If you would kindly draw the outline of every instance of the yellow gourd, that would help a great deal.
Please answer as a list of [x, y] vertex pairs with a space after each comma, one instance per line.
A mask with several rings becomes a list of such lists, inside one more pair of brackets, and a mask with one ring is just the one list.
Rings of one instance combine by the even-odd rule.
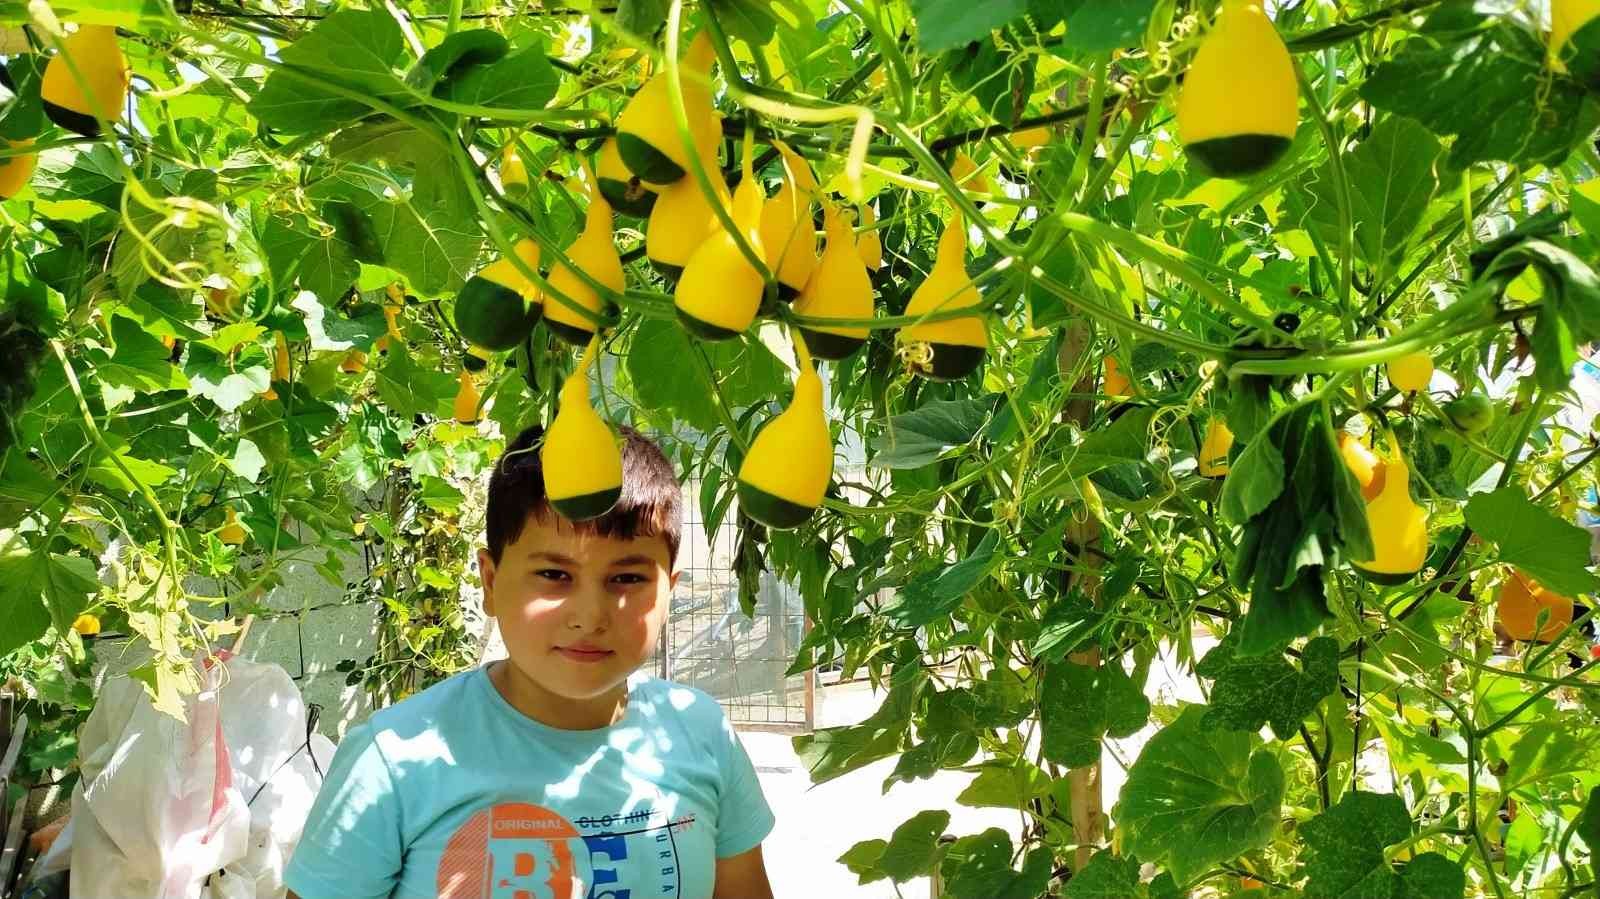
[[274, 333], [275, 350], [274, 355], [274, 368], [272, 377], [274, 381], [288, 381], [290, 377], [290, 359], [287, 341], [285, 336], [280, 330]]
[[[1572, 599], [1547, 589], [1520, 569], [1512, 567], [1507, 578], [1499, 587], [1497, 597], [1497, 623], [1514, 640], [1546, 643], [1555, 639], [1573, 619], [1574, 603]], [[1540, 626], [1539, 615], [1548, 609], [1544, 623]]]
[[589, 372], [600, 343], [597, 335], [591, 339], [575, 369], [562, 386], [558, 413], [545, 434], [540, 456], [547, 500], [558, 513], [572, 521], [581, 521], [602, 516], [613, 508], [621, 495], [623, 480], [622, 459], [616, 436], [607, 423], [597, 414], [589, 399]]
[[1569, 73], [1592, 90], [1600, 90], [1600, 0], [1551, 0], [1552, 30], [1549, 43], [1552, 68]]
[[[586, 167], [590, 201], [583, 231], [564, 253], [572, 264], [614, 293], [621, 294], [626, 286], [622, 264], [615, 246], [612, 229], [613, 219], [611, 207], [595, 184], [595, 177]], [[544, 304], [546, 323], [557, 337], [576, 346], [584, 346], [595, 332], [596, 324], [555, 298]], [[597, 315], [605, 313], [607, 303], [597, 290], [564, 263], [558, 261], [552, 264], [549, 279], [550, 286]]]
[[1425, 352], [1416, 352], [1396, 359], [1386, 365], [1390, 382], [1398, 390], [1404, 393], [1408, 393], [1425, 390], [1430, 383], [1434, 368], [1431, 356]]
[[1227, 457], [1235, 442], [1235, 436], [1224, 421], [1219, 417], [1213, 417], [1208, 424], [1198, 458], [1198, 472], [1202, 477], [1215, 478], [1226, 476], [1231, 468]]
[[[1052, 125], [1038, 125], [1032, 127], [1020, 129], [1011, 133], [1009, 138], [1013, 146], [1020, 150], [1030, 150], [1047, 145], [1052, 139]], [[1053, 110], [1046, 108], [1043, 113], [1048, 114]]]
[[1364, 500], [1371, 501], [1382, 492], [1385, 482], [1385, 463], [1380, 459], [1360, 440], [1346, 432], [1341, 431], [1338, 438], [1338, 449], [1345, 465], [1359, 483]]
[[364, 371], [367, 358], [367, 353], [353, 349], [347, 352], [340, 366], [341, 371], [354, 374]]
[[864, 265], [871, 271], [875, 271], [883, 266], [883, 251], [880, 234], [876, 227], [877, 218], [874, 205], [870, 201], [862, 207], [861, 227], [862, 231], [856, 241], [857, 252]]
[[[628, 170], [645, 182], [656, 185], [669, 185], [684, 177], [689, 163], [686, 148], [678, 132], [670, 98], [670, 83], [664, 69], [649, 80], [630, 100], [617, 120], [617, 150]], [[683, 100], [694, 148], [704, 147], [716, 138], [711, 137], [718, 129], [713, 111], [709, 76], [715, 52], [704, 28], [692, 42], [680, 61], [679, 71]]]
[[[695, 178], [686, 177], [665, 188], [661, 188], [650, 213], [646, 229], [646, 254], [653, 268], [672, 279], [676, 279], [693, 254], [713, 231], [721, 227], [714, 210]], [[730, 196], [713, 153], [701, 155], [702, 166], [710, 179], [719, 202], [726, 206]]]
[[403, 338], [398, 329], [397, 321], [400, 311], [400, 306], [386, 305], [383, 310], [386, 321], [386, 332], [375, 341], [374, 348], [381, 353], [386, 352], [392, 340], [404, 343]]
[[225, 511], [225, 523], [217, 532], [219, 540], [224, 544], [237, 546], [244, 544], [247, 534], [239, 522], [233, 508], [227, 507]]
[[526, 193], [529, 189], [529, 178], [526, 167], [514, 141], [508, 141], [501, 151], [498, 174], [502, 189], [507, 195], [515, 197]]
[[760, 229], [767, 267], [777, 274], [779, 300], [792, 301], [810, 277], [818, 262], [811, 207], [818, 186], [808, 164], [779, 140], [775, 144], [782, 155], [785, 171], [783, 180], [776, 194], [765, 201], [762, 211]]
[[[22, 190], [29, 182], [36, 167], [38, 155], [34, 153], [26, 153], [0, 158], [0, 200], [10, 199]], [[13, 148], [23, 147], [33, 143], [31, 139], [17, 141], [8, 141], [9, 146]]]
[[101, 133], [101, 121], [113, 123], [121, 120], [131, 79], [131, 71], [117, 41], [114, 26], [84, 25], [63, 40], [58, 53], [48, 62], [41, 84], [41, 97], [46, 114], [57, 125], [85, 136], [96, 137]]
[[101, 630], [101, 623], [97, 616], [87, 613], [82, 613], [75, 618], [71, 626], [74, 631], [82, 636], [93, 636], [99, 634]]
[[1122, 371], [1118, 362], [1114, 356], [1107, 355], [1104, 360], [1103, 394], [1107, 397], [1113, 399], [1123, 399], [1130, 398], [1133, 394], [1133, 386], [1131, 380]]
[[[722, 340], [734, 337], [746, 330], [755, 319], [765, 288], [764, 276], [742, 252], [734, 238], [719, 223], [718, 227], [707, 237], [685, 265], [674, 292], [678, 318], [691, 333], [705, 340]], [[757, 257], [764, 258], [764, 247], [760, 231], [764, 193], [752, 173], [752, 142], [747, 136], [743, 164], [743, 177], [734, 195], [731, 214], [741, 233]]]
[[[823, 208], [827, 241], [820, 261], [795, 301], [794, 310], [801, 315], [820, 318], [859, 319], [872, 317], [874, 310], [872, 284], [859, 256], [850, 226], [832, 204], [824, 202]], [[865, 344], [870, 331], [864, 327], [802, 326], [801, 331], [807, 344], [818, 358], [842, 361]]]
[[1385, 482], [1381, 493], [1366, 505], [1367, 519], [1376, 558], [1369, 560], [1351, 560], [1356, 570], [1369, 580], [1386, 585], [1398, 584], [1410, 579], [1424, 564], [1428, 549], [1427, 512], [1412, 500], [1409, 490], [1409, 468], [1392, 441], [1385, 467]]
[[649, 216], [657, 199], [657, 188], [648, 185], [627, 169], [622, 160], [614, 137], [608, 137], [602, 144], [596, 156], [594, 166], [600, 190], [616, 213], [638, 217]]
[[1180, 95], [1177, 114], [1179, 134], [1190, 159], [1210, 174], [1226, 178], [1243, 178], [1262, 171], [1278, 160], [1289, 149], [1298, 125], [1298, 90], [1292, 60], [1277, 30], [1263, 9], [1263, 0], [1225, 0], [1219, 18], [1203, 40], [1186, 73]]
[[769, 527], [779, 529], [796, 528], [812, 515], [823, 500], [832, 473], [833, 447], [824, 408], [822, 386], [802, 337], [796, 335], [795, 343], [800, 365], [792, 401], [786, 409], [760, 429], [745, 456], [738, 475], [738, 499], [744, 514]]
[[965, 224], [960, 215], [953, 215], [940, 239], [932, 271], [912, 295], [904, 314], [913, 317], [971, 307], [975, 314], [940, 321], [906, 326], [897, 333], [896, 340], [917, 372], [934, 380], [954, 380], [970, 374], [981, 364], [988, 346], [987, 328], [982, 313], [982, 297], [967, 274], [964, 263], [966, 241]]
[[979, 168], [966, 152], [959, 152], [950, 167], [950, 174], [957, 185], [968, 191], [990, 194], [995, 193], [994, 186], [990, 180]]
[[[536, 325], [543, 310], [543, 297], [538, 285], [510, 259], [500, 258], [486, 266], [468, 279], [456, 296], [453, 318], [458, 331], [468, 342], [496, 351], [510, 350], [520, 344]], [[530, 238], [523, 238], [514, 247], [516, 256], [529, 271], [537, 271], [540, 256], [539, 245]]]
[[453, 416], [456, 421], [463, 424], [471, 424], [478, 421], [478, 408], [481, 400], [481, 396], [469, 372], [464, 367], [458, 374], [459, 387], [453, 403]]

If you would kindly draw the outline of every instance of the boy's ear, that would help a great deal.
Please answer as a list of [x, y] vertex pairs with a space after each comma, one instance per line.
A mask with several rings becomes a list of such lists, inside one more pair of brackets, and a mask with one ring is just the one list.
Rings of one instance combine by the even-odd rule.
[[679, 578], [683, 571], [680, 569], [672, 572], [669, 578], [669, 590], [675, 589]]
[[480, 548], [478, 552], [478, 560], [483, 591], [483, 607], [486, 615], [494, 617], [493, 601], [493, 586], [496, 574], [494, 562], [487, 548]]

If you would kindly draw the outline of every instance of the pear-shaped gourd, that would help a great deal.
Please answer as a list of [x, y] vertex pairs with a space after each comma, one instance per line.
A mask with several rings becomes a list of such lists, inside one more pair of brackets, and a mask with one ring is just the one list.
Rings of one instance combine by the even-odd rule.
[[805, 349], [803, 338], [795, 338], [801, 365], [790, 405], [757, 433], [739, 471], [737, 493], [741, 509], [751, 518], [773, 529], [796, 528], [810, 517], [823, 500], [832, 472], [833, 452], [829, 428], [824, 409], [822, 384]]
[[[646, 230], [646, 254], [653, 268], [669, 278], [677, 279], [695, 252], [720, 225], [713, 209], [696, 180], [692, 178], [685, 178], [672, 185], [662, 189], [651, 211]], [[721, 202], [727, 206], [727, 190], [716, 168], [708, 168]]]
[[760, 229], [767, 267], [776, 273], [779, 300], [792, 301], [810, 277], [817, 264], [816, 238], [811, 209], [817, 186], [814, 176], [806, 162], [781, 142], [774, 142], [783, 157], [785, 175], [777, 193], [764, 202]]
[[[590, 202], [582, 233], [565, 251], [566, 258], [580, 270], [613, 292], [621, 294], [626, 288], [624, 273], [612, 233], [613, 215], [609, 204], [595, 185], [593, 173], [588, 173]], [[594, 322], [553, 296], [545, 302], [545, 319], [552, 333], [575, 346], [584, 346], [596, 330]], [[548, 280], [553, 292], [559, 292], [597, 315], [604, 314], [607, 304], [597, 290], [565, 263], [558, 261], [552, 264]]]
[[101, 133], [101, 121], [116, 123], [121, 120], [131, 79], [131, 71], [117, 41], [115, 27], [102, 25], [84, 25], [63, 40], [59, 51], [47, 64], [40, 88], [45, 114], [57, 125], [85, 136], [96, 137]]
[[570, 521], [581, 521], [600, 517], [612, 509], [620, 497], [623, 483], [622, 459], [616, 437], [609, 425], [597, 413], [589, 400], [589, 373], [600, 341], [597, 335], [591, 339], [578, 364], [561, 387], [559, 412], [546, 432], [540, 454], [547, 500], [556, 511]]
[[1209, 422], [1202, 443], [1198, 459], [1198, 472], [1202, 477], [1217, 478], [1226, 476], [1230, 470], [1228, 458], [1236, 437], [1220, 417], [1213, 417]]
[[993, 183], [969, 155], [959, 151], [949, 169], [952, 178], [959, 186], [968, 191], [991, 194], [995, 192]]
[[1104, 360], [1104, 371], [1102, 391], [1105, 396], [1112, 399], [1125, 399], [1131, 397], [1133, 393], [1133, 386], [1131, 381], [1121, 369], [1120, 365], [1114, 356], [1107, 355]]
[[[500, 258], [486, 266], [468, 279], [455, 298], [454, 319], [457, 329], [468, 342], [495, 351], [509, 350], [521, 344], [539, 320], [542, 308], [542, 295], [537, 284], [510, 259]], [[514, 247], [517, 257], [529, 271], [537, 271], [540, 255], [538, 244], [530, 238], [523, 238]]]
[[[37, 163], [38, 153], [20, 153], [0, 159], [0, 200], [9, 199], [21, 191], [30, 181]], [[32, 143], [31, 139], [19, 141], [8, 141], [9, 146], [14, 149], [24, 147]]]
[[1520, 569], [1513, 567], [1497, 592], [1496, 621], [1507, 635], [1516, 640], [1546, 643], [1556, 639], [1572, 620], [1574, 611], [1574, 601], [1569, 597], [1551, 591]]
[[617, 213], [639, 217], [649, 216], [657, 198], [656, 188], [649, 186], [626, 168], [618, 151], [615, 137], [610, 137], [603, 142], [596, 157], [594, 165], [598, 185], [602, 194]]
[[1551, 0], [1552, 29], [1549, 44], [1552, 61], [1555, 67], [1566, 71], [1592, 91], [1600, 91], [1600, 0]]
[[1226, 178], [1242, 178], [1260, 172], [1275, 162], [1288, 150], [1298, 126], [1298, 90], [1292, 60], [1277, 30], [1264, 11], [1263, 0], [1224, 0], [1219, 18], [1203, 40], [1184, 77], [1177, 113], [1179, 135], [1191, 160], [1211, 174]]
[[[679, 319], [691, 333], [705, 340], [730, 339], [745, 331], [755, 319], [765, 288], [764, 276], [742, 252], [733, 236], [719, 224], [694, 252], [685, 266], [674, 291], [675, 304]], [[760, 230], [764, 194], [752, 171], [751, 145], [747, 139], [744, 157], [744, 175], [734, 195], [731, 212], [735, 224], [757, 257], [765, 257]]]
[[[821, 259], [795, 301], [794, 310], [801, 315], [818, 318], [859, 319], [872, 318], [874, 310], [872, 286], [865, 267], [861, 261], [850, 226], [835, 207], [826, 203], [823, 207], [827, 242]], [[866, 327], [841, 327], [809, 324], [800, 326], [805, 342], [817, 357], [829, 360], [844, 360], [866, 343], [869, 332]]]
[[502, 189], [508, 195], [515, 197], [526, 193], [529, 188], [529, 180], [526, 167], [514, 142], [508, 140], [501, 152], [498, 174]]
[[273, 381], [288, 381], [290, 377], [290, 357], [286, 338], [282, 331], [275, 331], [274, 336], [274, 368], [272, 377]]
[[383, 311], [386, 321], [386, 332], [378, 338], [374, 345], [375, 349], [381, 353], [386, 352], [392, 341], [405, 342], [399, 330], [398, 323], [401, 307], [392, 305], [385, 305]]
[[910, 357], [921, 375], [940, 381], [959, 379], [976, 370], [983, 360], [988, 344], [987, 327], [981, 311], [982, 297], [967, 274], [964, 263], [966, 241], [965, 224], [958, 214], [950, 219], [940, 240], [933, 269], [912, 295], [904, 314], [912, 317], [971, 308], [973, 315], [905, 326], [897, 334], [897, 343], [912, 352]]
[[1385, 483], [1385, 463], [1374, 454], [1361, 440], [1346, 432], [1341, 431], [1338, 438], [1338, 447], [1341, 458], [1360, 486], [1363, 498], [1368, 501], [1375, 499], [1382, 491]]
[[1370, 560], [1352, 560], [1352, 564], [1361, 575], [1376, 583], [1390, 585], [1407, 581], [1422, 568], [1428, 551], [1427, 512], [1412, 500], [1409, 490], [1409, 469], [1398, 451], [1392, 444], [1385, 466], [1385, 482], [1382, 492], [1365, 507], [1375, 558]]
[[217, 531], [217, 536], [222, 543], [235, 546], [242, 545], [245, 541], [248, 534], [238, 520], [235, 510], [231, 507], [225, 507], [225, 524]]
[[1387, 371], [1391, 384], [1399, 391], [1409, 393], [1424, 390], [1428, 387], [1435, 369], [1430, 355], [1425, 352], [1415, 352], [1393, 360], [1387, 366]]
[[874, 205], [869, 202], [862, 207], [861, 232], [856, 241], [856, 246], [859, 257], [869, 271], [875, 271], [883, 266], [883, 251], [880, 234], [876, 227], [877, 219]]
[[[677, 129], [670, 98], [668, 73], [664, 70], [650, 78], [630, 100], [617, 120], [617, 147], [622, 161], [630, 172], [649, 184], [666, 186], [684, 177], [689, 163], [686, 149]], [[682, 94], [693, 145], [698, 148], [712, 142], [718, 126], [713, 112], [709, 74], [715, 53], [706, 32], [701, 30], [680, 60], [679, 72]]]
[[464, 368], [459, 371], [458, 379], [459, 387], [453, 403], [453, 416], [458, 423], [471, 424], [478, 421], [481, 396], [469, 372]]
[[340, 370], [346, 373], [358, 374], [364, 371], [367, 358], [367, 354], [363, 351], [352, 349], [347, 352], [340, 365]]

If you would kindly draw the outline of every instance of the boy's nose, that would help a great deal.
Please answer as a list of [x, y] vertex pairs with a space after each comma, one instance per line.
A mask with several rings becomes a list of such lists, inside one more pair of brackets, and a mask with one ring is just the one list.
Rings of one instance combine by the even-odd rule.
[[573, 605], [568, 625], [571, 630], [588, 633], [604, 631], [609, 627], [614, 610], [615, 598], [602, 591], [596, 590], [584, 592]]

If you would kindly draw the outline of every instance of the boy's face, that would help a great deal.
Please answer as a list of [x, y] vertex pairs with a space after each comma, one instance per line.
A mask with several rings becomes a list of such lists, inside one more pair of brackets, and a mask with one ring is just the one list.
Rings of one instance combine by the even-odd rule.
[[485, 548], [479, 556], [487, 613], [497, 619], [511, 661], [536, 698], [582, 701], [607, 698], [644, 661], [656, 644], [678, 574], [672, 572], [666, 540], [658, 535], [627, 540], [577, 532], [570, 523], [550, 513], [540, 518], [531, 518], [516, 541], [504, 547], [500, 562], [496, 565]]

